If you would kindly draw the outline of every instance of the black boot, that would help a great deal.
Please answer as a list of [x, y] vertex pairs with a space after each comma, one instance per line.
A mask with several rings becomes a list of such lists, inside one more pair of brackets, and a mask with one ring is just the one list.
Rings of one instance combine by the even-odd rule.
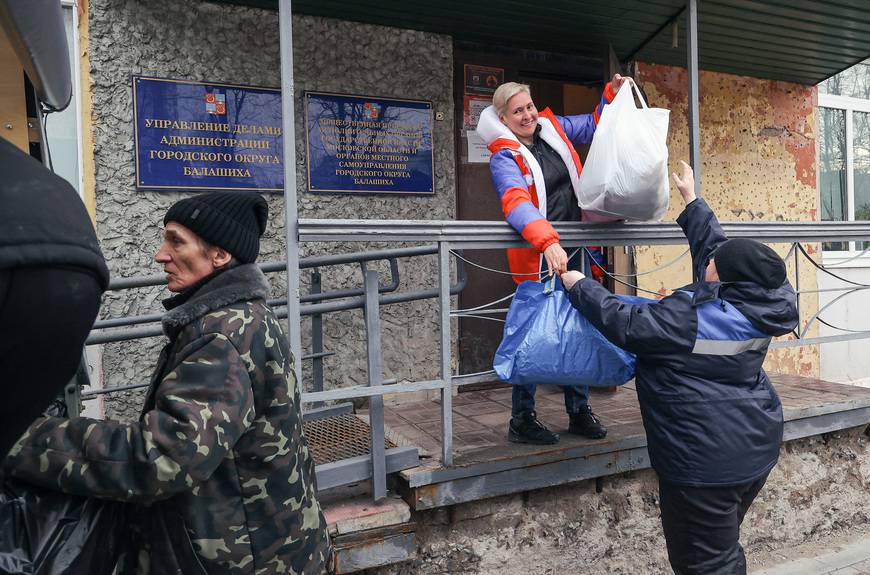
[[607, 429], [601, 424], [599, 419], [592, 411], [590, 407], [586, 405], [584, 410], [576, 414], [569, 414], [570, 422], [568, 432], [572, 434], [578, 435], [592, 439], [601, 439], [605, 437], [607, 433]]
[[512, 442], [517, 443], [538, 444], [543, 445], [554, 444], [558, 442], [559, 436], [548, 429], [536, 418], [536, 413], [532, 411], [521, 414], [519, 417], [514, 417], [510, 420], [508, 439]]

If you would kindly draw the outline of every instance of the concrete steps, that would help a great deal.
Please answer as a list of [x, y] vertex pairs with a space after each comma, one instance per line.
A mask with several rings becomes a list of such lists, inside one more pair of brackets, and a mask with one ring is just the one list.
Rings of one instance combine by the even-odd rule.
[[417, 552], [416, 525], [411, 520], [410, 508], [401, 498], [392, 495], [377, 503], [373, 502], [370, 493], [360, 493], [349, 498], [331, 499], [322, 503], [324, 512], [335, 549], [335, 574], [340, 575], [359, 572], [366, 569], [402, 562], [414, 558]]

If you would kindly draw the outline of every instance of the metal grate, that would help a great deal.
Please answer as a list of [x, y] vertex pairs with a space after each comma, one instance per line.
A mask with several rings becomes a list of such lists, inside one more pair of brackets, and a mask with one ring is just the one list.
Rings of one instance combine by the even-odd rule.
[[[321, 419], [303, 422], [304, 431], [311, 452], [316, 464], [323, 464], [370, 454], [371, 435], [368, 423], [357, 415], [347, 413]], [[385, 437], [385, 448], [390, 449], [398, 446], [389, 437]]]

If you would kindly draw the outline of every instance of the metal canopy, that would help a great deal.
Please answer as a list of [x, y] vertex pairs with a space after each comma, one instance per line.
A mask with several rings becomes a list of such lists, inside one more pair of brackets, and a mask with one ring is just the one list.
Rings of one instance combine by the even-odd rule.
[[60, 0], [0, 0], [0, 26], [5, 32], [37, 94], [38, 99], [47, 107], [54, 110], [63, 110], [70, 102], [72, 91], [69, 57]]
[[[360, 0], [294, 0], [292, 10], [296, 13], [440, 33], [465, 41], [601, 57], [610, 44], [621, 61], [634, 60], [686, 67], [684, 16], [687, 0], [556, 0], [534, 4], [519, 0], [449, 0], [409, 3], [403, 0], [364, 2]], [[870, 15], [866, 0], [702, 0], [698, 2], [700, 69], [814, 85], [870, 56]], [[276, 9], [277, 0], [217, 0], [221, 2]]]

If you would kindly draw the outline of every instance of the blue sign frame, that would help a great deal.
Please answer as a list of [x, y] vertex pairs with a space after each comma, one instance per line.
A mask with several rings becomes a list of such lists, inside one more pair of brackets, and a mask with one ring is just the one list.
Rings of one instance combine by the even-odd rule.
[[308, 91], [304, 94], [306, 117], [306, 143], [309, 192], [321, 194], [363, 194], [434, 195], [434, 163], [432, 121], [432, 103], [428, 101], [384, 98]]
[[132, 76], [136, 189], [163, 191], [193, 190], [284, 192], [281, 91], [275, 88]]

